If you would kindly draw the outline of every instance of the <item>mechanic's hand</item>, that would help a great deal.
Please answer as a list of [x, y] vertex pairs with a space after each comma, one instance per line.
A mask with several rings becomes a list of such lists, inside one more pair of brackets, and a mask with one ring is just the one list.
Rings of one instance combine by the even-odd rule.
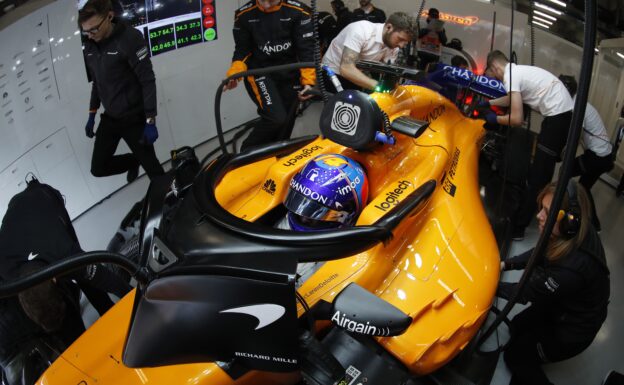
[[497, 119], [497, 115], [496, 113], [492, 111], [487, 111], [489, 112], [486, 112], [484, 117], [487, 123], [494, 124], [498, 124]]
[[224, 85], [223, 90], [224, 91], [230, 90], [236, 88], [238, 83], [239, 79], [231, 79]]
[[85, 127], [85, 131], [86, 135], [88, 138], [92, 138], [96, 135], [94, 133], [95, 117], [96, 113], [94, 112], [89, 112], [89, 115], [88, 120]]
[[298, 92], [298, 98], [300, 101], [304, 101], [309, 99], [313, 97], [314, 95], [311, 93], [309, 93], [307, 92], [312, 90], [312, 86], [310, 85], [305, 85], [302, 90]]
[[491, 105], [489, 100], [483, 100], [478, 102], [476, 107], [479, 109], [487, 109], [491, 108]]
[[146, 145], [152, 145], [157, 139], [159, 135], [155, 123], [146, 123], [144, 129], [143, 135], [140, 141], [141, 144]]

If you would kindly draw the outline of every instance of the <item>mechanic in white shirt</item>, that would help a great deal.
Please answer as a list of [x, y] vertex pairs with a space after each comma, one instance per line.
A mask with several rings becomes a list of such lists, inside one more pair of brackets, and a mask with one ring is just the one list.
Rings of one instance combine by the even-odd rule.
[[[331, 43], [323, 59], [323, 65], [328, 67], [337, 74], [344, 89], [360, 88], [367, 90], [374, 90], [378, 82], [366, 75], [356, 67], [356, 61], [361, 60], [376, 61], [386, 63], [395, 61], [400, 49], [405, 47], [414, 37], [416, 33], [416, 22], [413, 17], [403, 12], [397, 12], [390, 15], [385, 24], [368, 22], [364, 20], [352, 23], [345, 27]], [[328, 86], [332, 83], [325, 81]]]
[[556, 163], [561, 161], [561, 154], [565, 146], [572, 116], [573, 103], [570, 95], [563, 84], [557, 77], [545, 70], [538, 67], [512, 64], [501, 51], [496, 50], [488, 53], [486, 70], [503, 83], [508, 95], [489, 101], [492, 106], [509, 107], [508, 114], [497, 117], [492, 111], [486, 116], [486, 120], [491, 123], [497, 123], [502, 125], [521, 126], [524, 120], [523, 111], [523, 104], [527, 104], [532, 109], [540, 113], [544, 118], [537, 139], [537, 146], [534, 158], [529, 170], [528, 187], [512, 221], [514, 225], [511, 236], [515, 240], [520, 240], [524, 238], [524, 231], [533, 218], [537, 208], [536, 198], [538, 193], [552, 180]]
[[[614, 165], [612, 154], [613, 148], [608, 136], [606, 128], [597, 110], [589, 103], [587, 103], [583, 122], [582, 143], [585, 150], [582, 155], [576, 157], [572, 172], [572, 176], [580, 176], [579, 183], [585, 187], [592, 205], [592, 223], [597, 231], [601, 231], [601, 226], [595, 210], [594, 201], [591, 193], [591, 189], [600, 176], [600, 175], [613, 169]], [[577, 91], [577, 84], [576, 80], [573, 76], [561, 75], [558, 77], [566, 87], [574, 101]]]

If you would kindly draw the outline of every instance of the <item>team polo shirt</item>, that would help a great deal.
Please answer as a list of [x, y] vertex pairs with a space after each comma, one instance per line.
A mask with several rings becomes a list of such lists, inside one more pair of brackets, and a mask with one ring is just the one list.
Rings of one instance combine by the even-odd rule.
[[[595, 153], [597, 156], [604, 157], [610, 155], [612, 150], [612, 146], [609, 140], [606, 128], [597, 110], [589, 103], [587, 103], [583, 124], [583, 132], [582, 139], [584, 148], [588, 149]], [[575, 102], [575, 97], [573, 99]]]
[[[519, 65], [508, 63], [505, 68], [503, 81], [506, 92], [520, 92], [523, 103], [529, 105], [533, 110], [537, 111], [544, 117], [553, 116], [573, 110], [573, 101], [564, 85], [559, 79], [549, 72], [538, 67], [533, 66]], [[510, 70], [512, 84], [510, 85]]]
[[335, 73], [340, 74], [340, 65], [344, 47], [347, 47], [352, 50], [359, 53], [359, 60], [376, 61], [386, 63], [395, 61], [399, 52], [399, 48], [391, 49], [384, 44], [382, 39], [384, 24], [378, 23], [372, 23], [368, 21], [361, 21], [350, 24], [344, 28], [332, 42], [323, 59], [323, 64], [331, 68]]

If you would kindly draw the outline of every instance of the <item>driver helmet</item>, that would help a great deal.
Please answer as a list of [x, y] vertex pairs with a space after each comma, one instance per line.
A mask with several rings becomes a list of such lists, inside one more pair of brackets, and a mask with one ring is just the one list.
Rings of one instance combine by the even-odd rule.
[[354, 225], [368, 198], [368, 182], [366, 174], [362, 166], [355, 161], [345, 156], [337, 154], [325, 154], [317, 156], [308, 162], [291, 180], [289, 188], [284, 204], [288, 211], [287, 217], [290, 228], [296, 231], [317, 231], [348, 227]]

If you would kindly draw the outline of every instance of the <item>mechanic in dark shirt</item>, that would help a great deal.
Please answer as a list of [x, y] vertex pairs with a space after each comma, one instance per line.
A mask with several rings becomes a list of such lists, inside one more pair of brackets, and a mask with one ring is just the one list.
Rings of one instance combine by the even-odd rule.
[[369, 21], [373, 23], [386, 23], [386, 16], [384, 11], [378, 8], [374, 7], [370, 0], [359, 0], [360, 8], [355, 9], [352, 14], [352, 22], [360, 21], [365, 20]]
[[342, 31], [352, 20], [352, 14], [346, 6], [342, 0], [332, 0], [331, 3], [332, 10], [336, 17], [336, 35]]
[[[235, 49], [231, 66], [227, 73], [228, 77], [240, 72], [272, 66], [300, 62], [313, 62], [314, 41], [311, 9], [304, 4], [294, 0], [252, 0], [236, 11], [233, 31], [235, 43]], [[308, 100], [313, 95], [304, 95], [314, 85], [316, 80], [314, 67], [298, 70], [286, 71], [260, 76], [249, 76], [244, 79], [246, 89], [253, 102], [257, 105], [259, 114], [261, 119], [241, 146], [241, 150], [254, 146], [289, 138], [293, 127], [298, 101]], [[227, 90], [235, 88], [239, 79], [230, 81], [224, 88]]]
[[[532, 302], [530, 306], [512, 319], [512, 336], [503, 358], [513, 375], [510, 384], [551, 384], [541, 367], [544, 363], [561, 361], [579, 354], [590, 345], [606, 318], [610, 292], [610, 279], [604, 250], [599, 237], [591, 225], [591, 211], [589, 199], [584, 188], [574, 180], [570, 180], [558, 218], [551, 235], [543, 261], [536, 267], [520, 295], [518, 303]], [[539, 212], [537, 216], [540, 231], [543, 231], [556, 186], [555, 182], [544, 188], [538, 197]], [[501, 262], [501, 270], [524, 269], [533, 250]], [[518, 292], [518, 283], [500, 282], [497, 295], [508, 300]]]
[[[127, 172], [128, 183], [137, 178], [140, 164], [150, 178], [165, 173], [156, 156], [153, 144], [158, 137], [155, 119], [157, 114], [155, 77], [149, 55], [149, 50], [141, 33], [113, 16], [111, 0], [89, 0], [79, 12], [78, 21], [85, 39], [83, 52], [88, 73], [93, 83], [89, 111], [89, 117], [85, 129], [88, 138], [96, 136], [92, 158], [91, 171], [93, 175], [98, 177], [118, 174]], [[123, 138], [133, 154], [114, 155], [119, 142]], [[101, 103], [104, 108], [97, 131], [94, 134], [95, 116]]]

